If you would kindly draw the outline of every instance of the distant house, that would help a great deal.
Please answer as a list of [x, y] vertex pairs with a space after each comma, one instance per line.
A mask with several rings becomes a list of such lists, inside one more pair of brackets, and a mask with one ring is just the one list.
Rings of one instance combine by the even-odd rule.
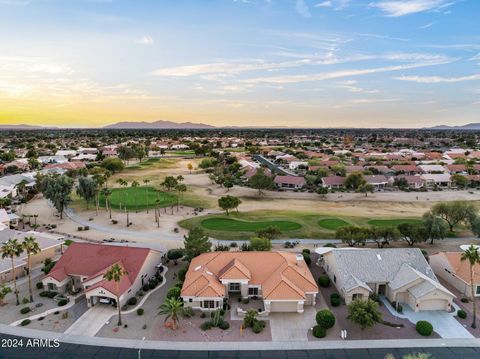
[[435, 174], [448, 173], [448, 171], [445, 167], [440, 165], [435, 165], [423, 164], [418, 166], [422, 173], [427, 174]]
[[323, 177], [322, 180], [322, 187], [328, 188], [331, 189], [336, 189], [343, 188], [346, 179], [345, 177], [337, 176], [329, 176], [327, 177]]
[[307, 305], [315, 306], [316, 296], [319, 291], [315, 281], [302, 255], [289, 252], [210, 252], [199, 255], [192, 260], [185, 278], [181, 291], [181, 296], [185, 306], [204, 311], [209, 311], [222, 308], [225, 301], [232, 296], [243, 298], [257, 297], [263, 299], [264, 309], [267, 314], [271, 312], [293, 312], [302, 313]]
[[451, 165], [447, 165], [446, 167], [449, 173], [453, 175], [454, 174], [465, 174], [467, 173], [467, 169], [466, 165], [462, 164], [453, 164]]
[[416, 189], [422, 188], [424, 185], [424, 181], [421, 176], [407, 175], [399, 175], [394, 177], [393, 176], [392, 186], [395, 180], [395, 179], [399, 179], [404, 178], [407, 182], [409, 188]]
[[388, 187], [389, 183], [388, 179], [386, 176], [382, 175], [364, 175], [363, 177], [368, 184], [372, 185], [377, 189], [381, 189], [387, 187]]
[[307, 169], [308, 165], [308, 162], [302, 161], [293, 161], [289, 163], [289, 169], [292, 170], [296, 170], [300, 168]]
[[391, 302], [396, 302], [410, 306], [414, 311], [435, 310], [441, 310], [450, 311], [454, 295], [439, 283], [433, 271], [430, 267], [419, 248], [393, 249], [358, 249], [354, 248], [328, 249], [322, 248], [322, 252], [318, 264], [322, 266], [347, 304], [356, 299], [366, 299], [373, 293], [384, 296]]
[[300, 189], [304, 187], [306, 183], [304, 177], [287, 175], [278, 175], [274, 178], [274, 182], [278, 188], [283, 189], [290, 189], [292, 190], [296, 189]]
[[450, 187], [451, 185], [451, 178], [450, 174], [422, 174], [421, 177], [424, 181], [425, 182], [425, 186], [429, 188], [432, 188], [436, 186], [443, 187]]
[[[162, 254], [158, 251], [148, 248], [82, 243], [72, 243], [49, 273], [41, 280], [48, 290], [62, 293], [84, 291], [87, 299], [88, 307], [101, 303], [116, 303], [116, 296], [119, 295], [120, 306], [124, 305], [130, 297], [134, 297], [144, 284], [148, 284], [150, 279], [154, 277], [158, 270]], [[118, 285], [118, 292], [116, 283], [104, 279], [104, 275], [114, 264], [118, 264], [127, 274], [123, 276]]]
[[358, 172], [362, 172], [364, 170], [363, 166], [357, 165], [350, 165], [345, 167], [346, 173], [350, 174], [351, 173]]
[[[461, 293], [467, 297], [471, 297], [470, 272], [470, 265], [468, 261], [462, 261], [461, 258], [462, 252], [440, 252], [429, 256], [429, 261], [432, 268], [437, 276], [443, 279], [455, 288]], [[480, 264], [475, 264], [474, 269], [473, 284], [474, 282], [474, 294], [476, 297], [480, 297]]]
[[417, 174], [421, 173], [421, 169], [420, 169], [415, 165], [393, 165], [391, 169], [397, 174], [403, 174], [412, 176]]

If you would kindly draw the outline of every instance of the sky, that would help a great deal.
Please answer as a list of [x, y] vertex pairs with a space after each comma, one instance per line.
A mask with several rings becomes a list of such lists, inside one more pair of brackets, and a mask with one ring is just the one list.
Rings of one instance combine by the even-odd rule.
[[121, 121], [149, 121], [164, 120], [202, 123], [218, 126], [358, 127], [425, 127], [439, 124], [458, 125], [480, 121], [480, 0], [104, 0], [0, 0], [0, 124], [26, 124], [71, 127], [99, 127]]

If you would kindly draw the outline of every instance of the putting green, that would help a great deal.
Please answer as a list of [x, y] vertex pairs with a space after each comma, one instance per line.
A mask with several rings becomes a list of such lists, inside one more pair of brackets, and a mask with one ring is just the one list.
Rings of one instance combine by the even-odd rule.
[[267, 228], [270, 226], [275, 226], [281, 231], [289, 231], [301, 229], [301, 225], [295, 222], [288, 221], [282, 220], [260, 221], [256, 222], [246, 221], [242, 221], [234, 219], [228, 218], [207, 218], [201, 222], [202, 227], [210, 230], [227, 231], [253, 232]]
[[[115, 209], [124, 208], [124, 203], [126, 203], [128, 210], [139, 210], [147, 208], [147, 203], [149, 208], [153, 208], [157, 200], [159, 207], [164, 207], [176, 204], [177, 202], [177, 195], [174, 193], [158, 191], [152, 187], [129, 187], [125, 188], [115, 188], [111, 189], [111, 193], [109, 200], [111, 207]], [[101, 206], [105, 206], [105, 198], [101, 193], [99, 200]]]
[[328, 230], [335, 230], [341, 227], [349, 225], [349, 223], [341, 219], [337, 218], [328, 218], [326, 219], [322, 219], [318, 222], [319, 226]]
[[418, 224], [422, 222], [421, 220], [417, 219], [376, 219], [368, 221], [368, 224], [378, 227], [395, 227], [401, 224], [405, 223], [414, 224]]

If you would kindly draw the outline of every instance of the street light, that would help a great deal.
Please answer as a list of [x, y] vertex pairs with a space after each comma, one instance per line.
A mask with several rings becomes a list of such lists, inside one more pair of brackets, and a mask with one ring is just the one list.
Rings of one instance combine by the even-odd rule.
[[143, 346], [144, 340], [145, 342], [145, 337], [142, 337], [142, 339], [138, 352], [138, 359], [141, 359], [141, 351]]

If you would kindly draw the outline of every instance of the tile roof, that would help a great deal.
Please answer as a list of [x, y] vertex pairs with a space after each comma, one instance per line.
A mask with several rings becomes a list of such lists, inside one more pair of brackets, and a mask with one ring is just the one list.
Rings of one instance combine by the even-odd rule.
[[[465, 282], [470, 284], [470, 266], [468, 261], [462, 261], [461, 258], [462, 252], [442, 252], [431, 255], [434, 256], [439, 256], [445, 259], [449, 264], [453, 270], [456, 276]], [[474, 275], [473, 280], [475, 284], [480, 284], [480, 264], [476, 264], [474, 267]]]
[[212, 297], [222, 297], [226, 295], [225, 286], [221, 283], [220, 279], [248, 279], [249, 285], [261, 285], [264, 299], [290, 299], [295, 300], [304, 299], [307, 292], [318, 292], [318, 288], [311, 273], [303, 259], [297, 260], [296, 253], [278, 252], [208, 252], [193, 259], [188, 270], [181, 293], [182, 296]]

